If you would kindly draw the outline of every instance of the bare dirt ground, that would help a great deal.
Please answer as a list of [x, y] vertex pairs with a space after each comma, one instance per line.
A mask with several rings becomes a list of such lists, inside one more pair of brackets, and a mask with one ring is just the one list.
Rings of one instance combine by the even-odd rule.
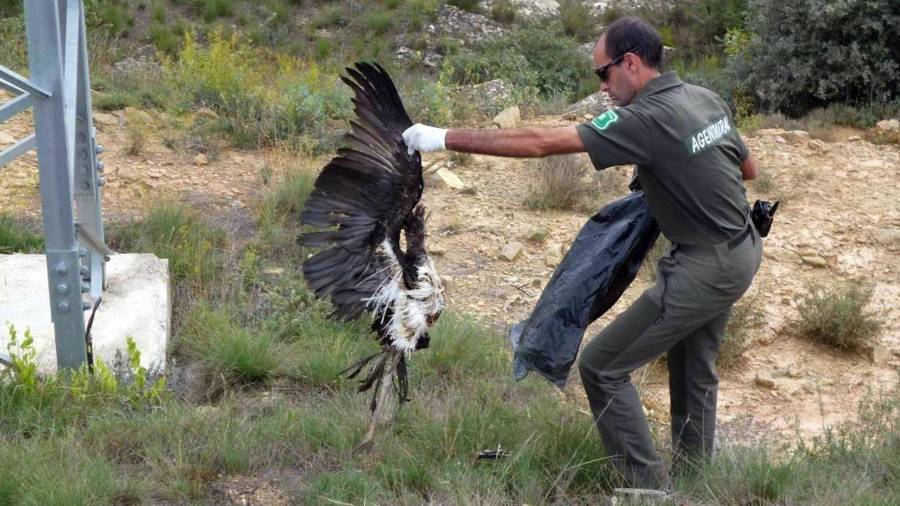
[[[740, 440], [771, 434], [786, 436], [818, 434], [825, 427], [854, 417], [860, 401], [868, 394], [897, 388], [900, 363], [900, 164], [900, 146], [873, 145], [846, 131], [847, 140], [828, 144], [791, 133], [761, 131], [746, 139], [763, 169], [772, 179], [771, 187], [761, 194], [750, 184], [749, 198], [781, 198], [783, 203], [770, 236], [765, 239], [765, 260], [747, 297], [756, 297], [765, 310], [765, 324], [752, 329], [753, 344], [737, 367], [721, 371], [720, 422], [724, 438]], [[429, 186], [424, 197], [430, 210], [430, 247], [447, 286], [451, 307], [501, 329], [527, 316], [566, 248], [588, 217], [588, 213], [529, 210], [522, 204], [532, 178], [531, 161], [474, 156], [459, 162], [443, 161], [467, 186], [460, 191], [441, 184]], [[274, 154], [263, 151], [222, 150], [217, 157], [205, 158], [163, 146], [164, 121], [145, 116], [147, 140], [139, 155], [126, 155], [128, 115], [118, 112], [94, 117], [106, 167], [103, 208], [108, 219], [130, 218], [165, 200], [201, 203], [208, 209], [224, 212], [251, 207], [261, 194]], [[796, 301], [806, 282], [859, 279], [875, 282], [873, 306], [885, 324], [875, 340], [884, 352], [874, 360], [864, 353], [836, 352], [793, 335], [789, 322], [796, 317]], [[38, 218], [40, 210], [36, 161], [33, 152], [0, 171], [0, 209]], [[668, 418], [667, 380], [664, 367], [655, 366], [636, 374], [650, 419], [663, 432]], [[650, 277], [640, 274], [619, 303], [587, 332], [587, 340], [651, 284]], [[19, 115], [0, 129], [0, 150], [30, 132], [30, 116]], [[612, 168], [611, 191], [596, 208], [625, 194], [631, 168]], [[581, 411], [588, 406], [575, 373], [565, 395]], [[500, 258], [500, 249], [513, 241], [523, 243], [522, 253], [512, 262]], [[525, 119], [529, 125], [555, 126], [573, 122], [549, 117]], [[542, 242], [530, 240], [536, 229], [547, 236]], [[768, 387], [759, 383], [757, 376], [772, 380]], [[305, 162], [323, 165], [324, 159]], [[426, 162], [447, 156], [432, 156]]]

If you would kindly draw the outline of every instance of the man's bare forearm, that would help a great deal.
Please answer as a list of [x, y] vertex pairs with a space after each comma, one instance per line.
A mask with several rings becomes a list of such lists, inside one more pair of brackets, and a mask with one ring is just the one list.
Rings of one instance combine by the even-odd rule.
[[447, 132], [445, 143], [447, 149], [462, 152], [511, 157], [539, 157], [555, 154], [579, 152], [585, 150], [574, 128], [541, 129], [537, 128], [516, 128], [518, 129], [476, 130], [452, 129]]

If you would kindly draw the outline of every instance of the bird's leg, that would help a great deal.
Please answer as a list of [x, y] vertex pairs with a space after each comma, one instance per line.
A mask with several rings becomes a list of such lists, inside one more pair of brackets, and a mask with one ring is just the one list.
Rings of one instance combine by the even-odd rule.
[[354, 453], [370, 445], [373, 441], [377, 427], [390, 425], [394, 417], [398, 398], [393, 393], [393, 380], [396, 375], [397, 364], [402, 356], [402, 352], [395, 350], [390, 350], [381, 376], [377, 381], [375, 387], [375, 408], [372, 412], [366, 435], [362, 441], [353, 451]]

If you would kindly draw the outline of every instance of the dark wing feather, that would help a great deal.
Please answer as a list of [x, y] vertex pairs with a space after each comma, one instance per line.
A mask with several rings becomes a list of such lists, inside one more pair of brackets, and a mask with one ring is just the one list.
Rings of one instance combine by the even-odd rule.
[[301, 222], [321, 230], [303, 234], [299, 240], [304, 247], [325, 248], [304, 262], [303, 270], [306, 280], [318, 296], [329, 297], [336, 307], [333, 315], [345, 319], [359, 317], [366, 308], [365, 298], [372, 296], [388, 275], [383, 260], [375, 255], [376, 246], [387, 237], [396, 240], [405, 221], [420, 199], [423, 188], [421, 161], [419, 154], [409, 155], [401, 133], [413, 124], [406, 112], [395, 86], [385, 70], [377, 64], [357, 63], [342, 79], [354, 92], [353, 104], [356, 117], [344, 141], [345, 145], [323, 169], [301, 215]]

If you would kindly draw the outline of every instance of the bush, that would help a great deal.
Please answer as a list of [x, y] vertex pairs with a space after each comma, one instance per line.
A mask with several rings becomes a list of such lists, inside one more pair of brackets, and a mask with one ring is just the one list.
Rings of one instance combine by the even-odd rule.
[[565, 96], [568, 101], [578, 100], [585, 87], [596, 88], [596, 83], [592, 73], [589, 58], [578, 51], [575, 40], [561, 33], [558, 28], [533, 26], [518, 29], [508, 36], [492, 39], [472, 48], [462, 48], [449, 54], [444, 62], [444, 70], [452, 82], [463, 84], [475, 84], [495, 79], [501, 79], [522, 89], [534, 88], [544, 97]]
[[516, 15], [516, 8], [512, 1], [513, 0], [494, 0], [491, 6], [491, 18], [500, 23], [507, 24], [511, 24], [515, 21]]
[[471, 12], [477, 12], [479, 8], [479, 0], [448, 0], [447, 3], [454, 6], [466, 11]]
[[880, 330], [881, 324], [876, 315], [865, 310], [872, 297], [873, 285], [860, 281], [827, 287], [820, 284], [807, 285], [807, 295], [799, 297], [798, 308], [799, 317], [794, 323], [800, 334], [813, 340], [841, 349], [855, 349], [860, 347]]
[[27, 49], [27, 45], [24, 24], [24, 16], [20, 14], [19, 15], [8, 17], [0, 17], [0, 64], [10, 69], [24, 74], [28, 66]]
[[565, 31], [569, 35], [573, 37], [580, 42], [588, 42], [596, 39], [599, 35], [597, 28], [598, 21], [593, 14], [590, 6], [580, 0], [561, 0], [559, 3], [559, 15]]
[[40, 229], [6, 212], [0, 212], [0, 254], [19, 253], [35, 253], [42, 252], [44, 247], [43, 237], [39, 233]]
[[581, 158], [575, 155], [559, 155], [543, 158], [536, 162], [535, 177], [524, 202], [529, 209], [575, 209], [580, 207], [589, 189], [581, 179], [586, 175], [588, 167]]
[[776, 110], [795, 117], [814, 109], [835, 102], [851, 104], [886, 103], [897, 99], [900, 88], [900, 23], [896, 22], [895, 2], [888, 0], [853, 0], [837, 3], [826, 0], [806, 0], [802, 2], [783, 2], [776, 0], [759, 0], [754, 6], [746, 28], [755, 35], [731, 63], [730, 68], [742, 88], [753, 95], [762, 109], [770, 111]]
[[726, 368], [735, 366], [752, 344], [752, 329], [758, 326], [764, 322], [764, 313], [759, 304], [759, 295], [751, 298], [744, 297], [734, 306], [726, 327], [724, 339], [720, 345], [719, 354], [717, 358], [717, 365]]

